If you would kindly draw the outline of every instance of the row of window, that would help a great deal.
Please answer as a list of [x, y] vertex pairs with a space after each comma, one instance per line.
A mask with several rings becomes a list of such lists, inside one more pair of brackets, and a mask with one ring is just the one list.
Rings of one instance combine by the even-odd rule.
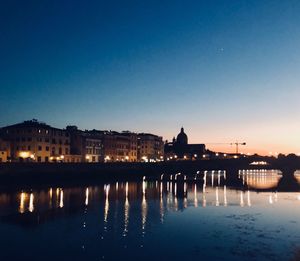
[[86, 151], [87, 154], [96, 154], [100, 155], [101, 154], [101, 150], [99, 149], [95, 149], [87, 148]]
[[86, 146], [95, 147], [101, 147], [102, 146], [101, 142], [90, 141], [86, 141]]
[[91, 159], [92, 162], [96, 162], [96, 160], [97, 158], [98, 160], [97, 161], [100, 162], [102, 161], [100, 156], [98, 156], [98, 158], [95, 157], [97, 156], [92, 156]]
[[130, 153], [122, 151], [118, 151], [117, 154], [119, 156], [129, 156], [131, 153], [131, 156], [137, 156], [137, 153], [136, 152], [132, 152]]
[[142, 144], [149, 143], [153, 144], [154, 143], [157, 145], [164, 143], [161, 141], [155, 141], [149, 140], [151, 141], [147, 140], [149, 141], [144, 141], [142, 140], [138, 143]]
[[[61, 144], [69, 145], [69, 140], [65, 140], [63, 143], [63, 141], [59, 139], [58, 141], [55, 139], [51, 139], [51, 143], [54, 144], [59, 143], [57, 144], [63, 145]], [[24, 138], [26, 137], [21, 137], [23, 138], [16, 138], [15, 141], [18, 142], [26, 142], [26, 141], [30, 142], [34, 140], [34, 138], [30, 137]], [[50, 139], [48, 138], [36, 138], [36, 141], [40, 142], [44, 142], [42, 141], [49, 143], [50, 141]]]
[[[67, 148], [66, 147], [64, 151], [63, 152], [63, 148], [58, 148], [58, 150], [54, 147], [52, 147], [51, 151], [51, 155], [53, 156], [58, 154], [60, 155], [64, 154], [68, 155], [69, 153], [69, 149]], [[16, 149], [18, 151], [20, 151], [20, 147], [22, 151], [27, 151], [25, 150], [31, 151], [32, 149], [32, 147], [30, 146], [24, 147], [26, 146], [21, 147], [17, 146]], [[42, 151], [43, 150], [43, 146], [38, 145], [40, 146], [38, 146], [38, 151]], [[49, 151], [50, 150], [49, 146], [45, 146], [45, 151]], [[56, 153], [57, 152], [59, 153]]]
[[18, 129], [14, 130], [7, 130], [6, 133], [9, 134], [20, 134], [33, 133], [44, 134], [49, 135], [49, 134], [53, 136], [62, 136], [69, 137], [69, 133], [64, 131], [57, 130], [39, 129]]

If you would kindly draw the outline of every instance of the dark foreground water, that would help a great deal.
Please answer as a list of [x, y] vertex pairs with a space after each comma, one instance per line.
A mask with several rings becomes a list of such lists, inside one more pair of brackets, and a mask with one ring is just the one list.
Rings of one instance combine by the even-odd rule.
[[44, 188], [0, 193], [0, 260], [188, 260], [298, 260], [300, 248], [300, 192], [275, 192], [280, 176], [277, 172], [263, 172], [241, 173], [239, 183], [231, 184], [222, 173], [213, 174], [209, 172], [198, 174], [197, 181], [177, 182], [146, 181], [142, 182], [119, 182], [87, 187]]

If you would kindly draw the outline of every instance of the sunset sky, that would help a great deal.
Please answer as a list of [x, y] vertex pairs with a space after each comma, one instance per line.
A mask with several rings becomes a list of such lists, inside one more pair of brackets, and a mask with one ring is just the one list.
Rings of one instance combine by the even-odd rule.
[[139, 132], [152, 132], [170, 140], [184, 127], [191, 143], [206, 143], [210, 149], [234, 152], [234, 145], [215, 145], [211, 143], [229, 143], [237, 140], [248, 144], [240, 151], [265, 154], [271, 152], [300, 153], [300, 1], [253, 1], [175, 1], [88, 1], [73, 1], [0, 1], [0, 106], [1, 112], [0, 127], [35, 118], [58, 128], [71, 124], [83, 129], [129, 130]]

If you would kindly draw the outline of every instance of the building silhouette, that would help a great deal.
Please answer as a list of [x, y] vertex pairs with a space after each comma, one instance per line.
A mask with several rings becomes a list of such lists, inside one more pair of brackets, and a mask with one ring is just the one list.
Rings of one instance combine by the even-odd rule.
[[203, 155], [204, 155], [206, 151], [205, 144], [188, 144], [188, 137], [184, 131], [184, 128], [182, 127], [180, 132], [175, 140], [175, 136], [172, 142], [166, 142], [164, 147], [165, 159], [168, 160], [194, 160], [201, 159]]

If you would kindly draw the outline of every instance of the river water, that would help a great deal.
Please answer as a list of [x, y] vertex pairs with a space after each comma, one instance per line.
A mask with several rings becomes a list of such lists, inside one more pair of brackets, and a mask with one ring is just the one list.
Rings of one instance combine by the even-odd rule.
[[0, 260], [168, 260], [181, 260], [185, 259], [202, 260], [300, 260], [300, 191], [280, 191], [278, 187], [281, 177], [278, 171], [252, 171], [240, 173], [238, 182], [227, 181], [225, 173], [220, 172], [211, 172], [199, 173], [194, 179], [165, 181], [157, 180], [134, 182], [117, 182], [81, 187], [48, 187], [37, 189], [24, 189], [0, 192]]

